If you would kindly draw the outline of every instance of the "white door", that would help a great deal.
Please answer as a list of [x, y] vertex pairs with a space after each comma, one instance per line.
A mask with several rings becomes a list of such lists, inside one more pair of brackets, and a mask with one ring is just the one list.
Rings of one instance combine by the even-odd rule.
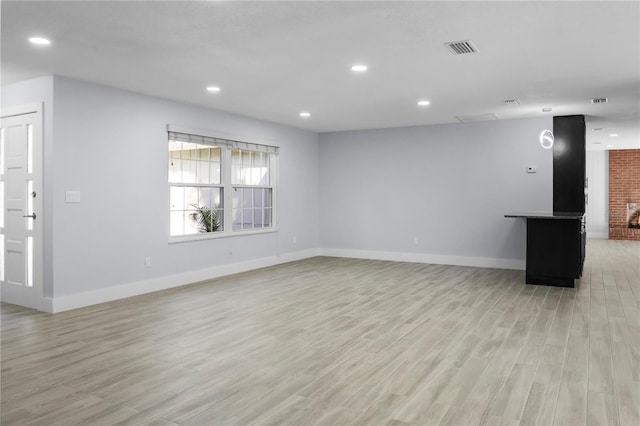
[[1, 301], [42, 310], [43, 292], [42, 264], [43, 260], [42, 241], [43, 230], [42, 191], [42, 105], [2, 110], [0, 122], [0, 202], [2, 203], [0, 211], [0, 294]]

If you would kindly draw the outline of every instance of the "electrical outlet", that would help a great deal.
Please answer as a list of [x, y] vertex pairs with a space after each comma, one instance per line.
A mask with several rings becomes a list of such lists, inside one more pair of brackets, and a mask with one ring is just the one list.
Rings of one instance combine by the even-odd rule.
[[537, 170], [536, 166], [528, 166], [526, 171], [528, 172], [526, 173], [536, 173], [537, 171]]
[[145, 259], [145, 268], [151, 268], [151, 257], [149, 256], [148, 255]]
[[297, 238], [298, 237], [294, 236], [292, 238], [292, 243], [295, 244], [297, 243]]
[[414, 245], [418, 245], [419, 243], [419, 239], [416, 235], [413, 240]]

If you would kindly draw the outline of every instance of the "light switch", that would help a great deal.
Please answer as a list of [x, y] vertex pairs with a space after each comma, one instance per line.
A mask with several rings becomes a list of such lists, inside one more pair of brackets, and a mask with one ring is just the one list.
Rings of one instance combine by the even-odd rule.
[[528, 166], [527, 169], [527, 173], [536, 173], [537, 171], [537, 170], [536, 166]]
[[65, 199], [66, 203], [80, 203], [81, 201], [81, 195], [80, 191], [66, 191], [65, 195]]

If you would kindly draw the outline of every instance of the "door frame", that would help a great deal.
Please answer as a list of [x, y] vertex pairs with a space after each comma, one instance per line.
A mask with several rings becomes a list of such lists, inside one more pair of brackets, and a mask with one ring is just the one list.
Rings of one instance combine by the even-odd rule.
[[[33, 254], [33, 281], [35, 300], [31, 300], [30, 306], [25, 306], [42, 311], [47, 309], [47, 304], [44, 295], [44, 227], [45, 223], [44, 198], [44, 116], [44, 102], [34, 103], [4, 108], [0, 112], [0, 118], [4, 119], [29, 114], [34, 114], [33, 139], [33, 168], [34, 172], [33, 189], [39, 196], [33, 199], [33, 208], [40, 220], [34, 223], [33, 235], [34, 239]], [[15, 304], [16, 300], [7, 300], [4, 293], [0, 293], [0, 301]]]

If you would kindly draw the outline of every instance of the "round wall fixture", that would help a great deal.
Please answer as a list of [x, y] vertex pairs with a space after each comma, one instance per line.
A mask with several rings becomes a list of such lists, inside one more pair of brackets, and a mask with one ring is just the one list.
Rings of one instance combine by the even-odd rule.
[[554, 136], [552, 131], [547, 129], [542, 131], [539, 138], [541, 146], [546, 149], [550, 149], [553, 147], [554, 141]]

